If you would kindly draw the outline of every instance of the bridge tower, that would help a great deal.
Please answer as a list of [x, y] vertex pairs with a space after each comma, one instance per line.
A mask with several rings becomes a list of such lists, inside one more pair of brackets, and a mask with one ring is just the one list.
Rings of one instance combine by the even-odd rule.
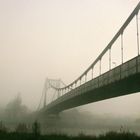
[[[46, 78], [46, 80], [45, 80], [43, 89], [42, 93], [42, 97], [41, 97], [39, 105], [37, 110], [41, 109], [41, 108], [45, 108], [48, 103], [53, 101], [55, 99], [59, 98], [61, 95], [60, 91], [58, 89], [65, 86], [64, 82], [60, 79], [52, 79]], [[47, 94], [51, 91], [48, 90], [52, 90], [51, 93], [52, 95], [51, 101], [48, 101], [49, 97], [49, 94]], [[42, 103], [42, 107], [41, 106]]]

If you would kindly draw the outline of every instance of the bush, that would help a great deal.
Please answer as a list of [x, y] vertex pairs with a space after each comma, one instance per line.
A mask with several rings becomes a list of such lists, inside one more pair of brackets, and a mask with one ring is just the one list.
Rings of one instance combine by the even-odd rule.
[[16, 128], [15, 132], [20, 133], [28, 133], [28, 129], [26, 125], [27, 124], [21, 123], [19, 124], [18, 125]]

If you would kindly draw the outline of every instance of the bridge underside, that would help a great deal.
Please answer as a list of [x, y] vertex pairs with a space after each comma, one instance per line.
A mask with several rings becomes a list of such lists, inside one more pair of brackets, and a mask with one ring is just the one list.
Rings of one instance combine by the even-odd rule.
[[55, 106], [51, 107], [50, 109], [46, 109], [45, 112], [45, 113], [50, 114], [55, 114], [60, 112], [64, 110], [79, 106], [93, 102], [101, 101], [107, 99], [121, 96], [130, 94], [135, 93], [140, 91], [140, 75], [139, 73], [132, 76], [130, 76], [127, 78], [117, 81], [113, 83], [111, 83], [107, 85], [90, 91], [85, 93], [78, 96], [76, 96], [70, 99], [60, 103]]

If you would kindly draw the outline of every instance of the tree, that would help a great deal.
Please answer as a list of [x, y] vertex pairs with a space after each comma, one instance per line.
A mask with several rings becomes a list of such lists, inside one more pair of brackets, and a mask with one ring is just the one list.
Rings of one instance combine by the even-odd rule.
[[38, 138], [39, 137], [41, 132], [40, 129], [40, 125], [37, 121], [37, 120], [33, 123], [32, 127], [32, 131], [35, 137]]
[[1, 120], [0, 125], [0, 133], [6, 133], [7, 131], [7, 129]]
[[5, 113], [5, 118], [8, 118], [5, 120], [10, 121], [8, 120], [13, 121], [20, 122], [26, 115], [27, 117], [27, 115], [29, 112], [28, 108], [24, 105], [22, 105], [22, 100], [20, 94], [18, 94], [16, 98], [7, 104], [5, 112], [6, 114]]

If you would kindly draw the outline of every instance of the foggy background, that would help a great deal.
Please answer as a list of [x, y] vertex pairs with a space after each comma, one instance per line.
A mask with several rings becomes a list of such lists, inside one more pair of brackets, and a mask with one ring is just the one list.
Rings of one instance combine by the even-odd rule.
[[[4, 107], [8, 102], [16, 97], [18, 93], [20, 93], [24, 104], [28, 106], [31, 109], [35, 110], [38, 106], [46, 76], [47, 77], [56, 79], [60, 78], [67, 84], [68, 84], [77, 78], [96, 58], [109, 42], [130, 14], [140, 0], [101, 0], [103, 1], [95, 0], [29, 0], [0, 0], [0, 108]], [[140, 94], [135, 94], [127, 96], [120, 97], [87, 105], [77, 108], [82, 111], [88, 111], [94, 114], [100, 114], [98, 115], [107, 114], [121, 117], [130, 116], [136, 118], [140, 117], [140, 108], [139, 110], [140, 102]], [[132, 46], [133, 42], [127, 43], [124, 44], [126, 53], [125, 60], [131, 55], [135, 55], [136, 51], [136, 47]], [[119, 66], [120, 61], [117, 57], [119, 52], [114, 51], [113, 61]], [[131, 38], [128, 34], [128, 39]], [[131, 47], [127, 46], [131, 44]]]

